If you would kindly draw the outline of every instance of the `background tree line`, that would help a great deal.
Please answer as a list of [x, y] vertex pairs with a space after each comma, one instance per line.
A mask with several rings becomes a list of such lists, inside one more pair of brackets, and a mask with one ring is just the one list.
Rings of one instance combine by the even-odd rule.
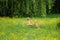
[[[29, 17], [40, 17], [40, 16], [46, 16], [48, 14], [52, 13], [52, 12], [55, 13], [53, 10], [54, 8], [53, 8], [56, 5], [55, 2], [56, 0], [0, 0], [0, 16], [9, 16], [10, 17], [18, 16], [18, 17], [28, 17], [29, 16]], [[51, 11], [52, 10], [52, 11]]]

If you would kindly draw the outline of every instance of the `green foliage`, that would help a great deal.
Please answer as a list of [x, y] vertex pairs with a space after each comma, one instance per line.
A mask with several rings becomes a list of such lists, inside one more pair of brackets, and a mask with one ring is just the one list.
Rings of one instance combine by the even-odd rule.
[[[54, 1], [50, 0], [2, 0], [4, 1], [1, 0], [0, 3], [0, 16], [14, 16], [27, 17], [27, 16], [32, 17], [40, 17], [41, 15], [45, 17], [48, 11], [49, 14], [49, 10], [50, 10], [52, 6]], [[47, 9], [48, 9], [48, 10], [47, 11]]]
[[58, 28], [60, 28], [60, 23], [57, 24]]

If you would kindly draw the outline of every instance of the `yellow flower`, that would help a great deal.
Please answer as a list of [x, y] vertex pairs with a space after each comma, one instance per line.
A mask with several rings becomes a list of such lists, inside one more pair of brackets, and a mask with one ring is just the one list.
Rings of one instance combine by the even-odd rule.
[[57, 38], [53, 38], [52, 40], [59, 40]]
[[19, 34], [18, 33], [14, 34], [16, 33], [11, 33], [12, 38], [14, 39], [18, 39], [19, 38]]
[[28, 39], [24, 37], [22, 40], [26, 40]]
[[5, 32], [0, 32], [0, 35], [3, 35], [4, 33]]
[[50, 39], [50, 35], [51, 34], [47, 35], [46, 40], [49, 40]]

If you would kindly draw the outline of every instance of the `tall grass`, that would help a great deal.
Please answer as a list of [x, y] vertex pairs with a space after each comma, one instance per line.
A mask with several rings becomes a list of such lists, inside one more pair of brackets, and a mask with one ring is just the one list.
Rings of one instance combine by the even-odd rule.
[[39, 22], [40, 27], [39, 25], [40, 29], [36, 29], [35, 27], [31, 27], [26, 25], [26, 19], [24, 18], [6, 18], [2, 17], [4, 18], [0, 18], [0, 40], [59, 40], [60, 35], [59, 37], [59, 31], [56, 30], [57, 25], [59, 18], [31, 18], [31, 20], [36, 21], [38, 24]]

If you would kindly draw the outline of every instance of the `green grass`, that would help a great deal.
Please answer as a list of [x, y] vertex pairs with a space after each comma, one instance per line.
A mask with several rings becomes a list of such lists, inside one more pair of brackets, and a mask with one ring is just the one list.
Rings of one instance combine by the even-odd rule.
[[24, 18], [6, 18], [2, 17], [4, 18], [0, 18], [0, 40], [60, 40], [60, 36], [59, 32], [60, 34], [59, 30], [56, 30], [57, 25], [59, 18], [30, 18], [34, 21], [38, 21], [36, 22], [39, 23], [40, 27], [40, 29], [36, 29], [35, 27], [31, 27], [26, 25], [26, 19]]

